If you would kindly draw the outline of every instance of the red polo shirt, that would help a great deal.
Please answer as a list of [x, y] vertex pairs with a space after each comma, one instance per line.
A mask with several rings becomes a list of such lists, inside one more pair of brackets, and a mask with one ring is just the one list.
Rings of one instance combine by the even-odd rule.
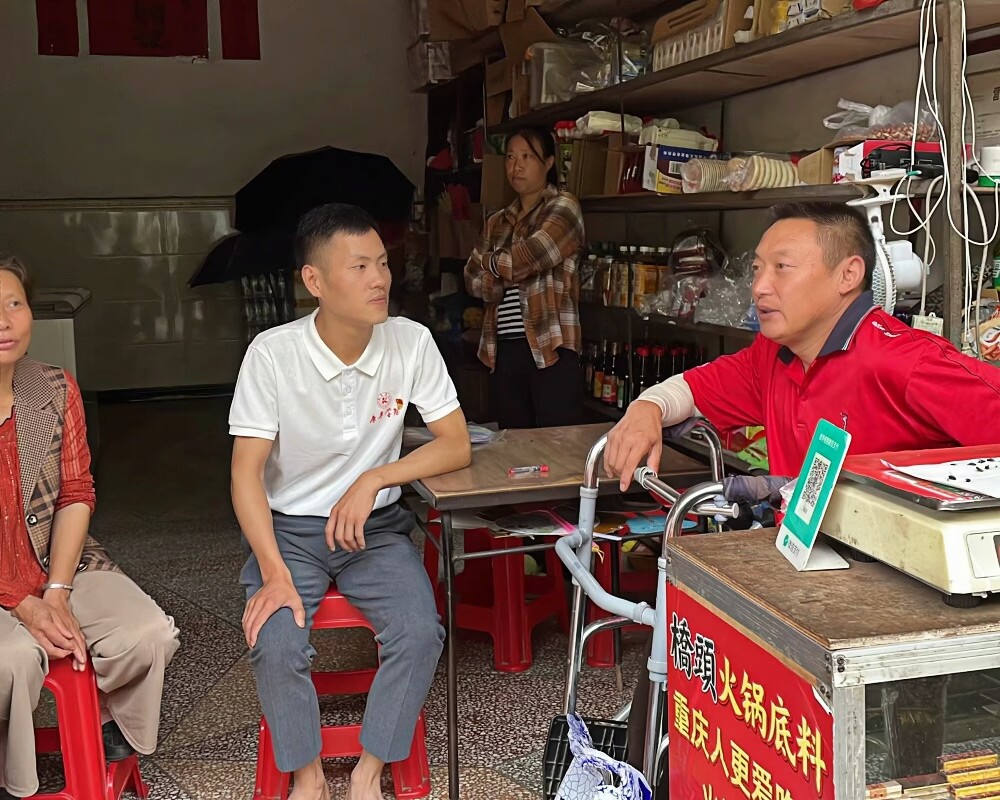
[[770, 472], [775, 475], [797, 477], [818, 421], [823, 418], [839, 426], [845, 426], [852, 436], [850, 454], [1000, 443], [1000, 368], [961, 354], [944, 338], [910, 328], [874, 305], [871, 293], [865, 292], [844, 312], [812, 367], [806, 372], [800, 360], [788, 349], [759, 334], [751, 346], [684, 373], [699, 411], [716, 427], [725, 431], [762, 424], [766, 431]]

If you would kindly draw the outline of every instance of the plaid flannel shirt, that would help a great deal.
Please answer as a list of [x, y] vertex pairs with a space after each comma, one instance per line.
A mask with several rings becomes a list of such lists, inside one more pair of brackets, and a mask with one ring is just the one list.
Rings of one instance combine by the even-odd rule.
[[519, 200], [489, 218], [482, 238], [472, 253], [465, 268], [465, 283], [470, 294], [486, 303], [479, 353], [479, 359], [493, 371], [496, 363], [498, 307], [507, 289], [518, 285], [526, 337], [538, 369], [550, 366], [558, 360], [556, 350], [561, 347], [580, 352], [579, 287], [578, 263], [584, 244], [584, 226], [581, 208], [574, 196], [549, 185], [536, 207], [518, 221]]

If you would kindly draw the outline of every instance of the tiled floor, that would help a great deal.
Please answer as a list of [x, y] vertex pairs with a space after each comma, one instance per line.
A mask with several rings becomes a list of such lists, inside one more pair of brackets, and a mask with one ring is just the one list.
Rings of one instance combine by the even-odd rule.
[[[183, 644], [167, 674], [159, 751], [142, 763], [154, 800], [252, 798], [259, 709], [240, 624], [244, 598], [236, 580], [243, 558], [229, 499], [228, 464], [230, 442], [226, 432], [227, 398], [103, 406], [101, 418], [102, 453], [98, 468], [98, 510], [92, 532], [124, 567], [178, 622]], [[541, 753], [550, 719], [560, 710], [566, 639], [552, 623], [535, 631], [535, 667], [522, 675], [502, 675], [492, 671], [491, 643], [483, 636], [460, 634], [460, 669], [462, 797], [471, 800], [516, 800], [540, 797]], [[434, 799], [447, 797], [444, 668], [442, 664], [426, 706]], [[331, 631], [317, 638], [320, 663], [351, 667], [374, 662], [370, 638], [359, 632]], [[587, 671], [580, 684], [581, 710], [594, 716], [609, 715], [628, 698], [617, 691], [613, 671]], [[360, 719], [363, 699], [325, 702], [324, 714], [332, 719]], [[625, 686], [630, 688], [641, 667], [641, 643], [625, 640]], [[326, 770], [335, 799], [342, 796], [352, 762], [330, 761]], [[393, 796], [387, 770], [384, 793]]]

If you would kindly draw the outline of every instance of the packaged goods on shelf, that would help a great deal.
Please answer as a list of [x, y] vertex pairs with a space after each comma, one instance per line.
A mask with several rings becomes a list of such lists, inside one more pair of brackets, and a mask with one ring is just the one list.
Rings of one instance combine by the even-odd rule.
[[850, 0], [758, 0], [756, 5], [757, 25], [756, 29], [759, 37], [777, 34], [794, 27], [823, 19], [830, 19], [839, 14], [852, 11]]
[[568, 101], [580, 93], [605, 88], [607, 84], [607, 66], [598, 52], [584, 42], [564, 40], [559, 42], [544, 42], [531, 45], [526, 56], [526, 65], [530, 78], [530, 99], [529, 104], [532, 109]]
[[682, 129], [680, 124], [675, 118], [649, 120], [642, 128], [639, 140], [640, 146], [649, 144], [661, 146], [675, 147], [712, 152], [718, 151], [718, 141], [697, 131]]
[[754, 0], [695, 0], [662, 17], [655, 25], [652, 36], [653, 48], [653, 70], [661, 70], [724, 50], [735, 45], [738, 40], [751, 41], [753, 33]]
[[445, 42], [431, 42], [419, 41], [407, 48], [407, 57], [411, 86], [414, 91], [418, 91], [434, 84], [449, 80], [453, 77], [450, 63], [449, 44]]
[[796, 186], [799, 183], [796, 166], [786, 159], [756, 154], [744, 159], [735, 169], [730, 171], [726, 181], [729, 188], [733, 191], [752, 191]]
[[[838, 104], [839, 111], [824, 118], [823, 123], [825, 127], [838, 132], [834, 141], [872, 139], [913, 141], [914, 136], [914, 119], [916, 115], [915, 103], [911, 100], [901, 102], [892, 107], [880, 105], [874, 107], [841, 98]], [[916, 142], [931, 141], [937, 139], [937, 128], [931, 111], [921, 108], [916, 127]]]
[[731, 159], [727, 161], [715, 159], [693, 158], [681, 165], [680, 172], [683, 193], [717, 192], [726, 190], [728, 186], [728, 177], [731, 171], [739, 168], [743, 164], [743, 159]]
[[727, 161], [730, 155], [724, 153], [682, 148], [650, 145], [646, 147], [643, 174], [643, 189], [661, 194], [681, 194], [683, 182], [681, 172], [682, 166], [692, 159]]
[[[600, 135], [607, 132], [621, 132], [622, 116], [617, 113], [602, 111], [591, 111], [576, 120], [575, 130], [582, 136]], [[636, 116], [624, 114], [625, 132], [629, 134], [639, 134], [642, 128], [642, 119]]]

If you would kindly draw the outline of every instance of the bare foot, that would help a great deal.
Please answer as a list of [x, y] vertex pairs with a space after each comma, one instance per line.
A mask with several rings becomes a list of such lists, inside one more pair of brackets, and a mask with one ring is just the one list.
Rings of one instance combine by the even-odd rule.
[[288, 800], [330, 800], [330, 792], [323, 772], [321, 759], [317, 758], [307, 766], [295, 771], [292, 792], [288, 795]]
[[384, 762], [376, 758], [366, 751], [363, 751], [358, 763], [352, 772], [350, 786], [344, 800], [385, 800], [380, 788]]
[[353, 779], [344, 800], [384, 800], [384, 796], [381, 791], [379, 785], [373, 786], [369, 784], [363, 785], [358, 785]]

